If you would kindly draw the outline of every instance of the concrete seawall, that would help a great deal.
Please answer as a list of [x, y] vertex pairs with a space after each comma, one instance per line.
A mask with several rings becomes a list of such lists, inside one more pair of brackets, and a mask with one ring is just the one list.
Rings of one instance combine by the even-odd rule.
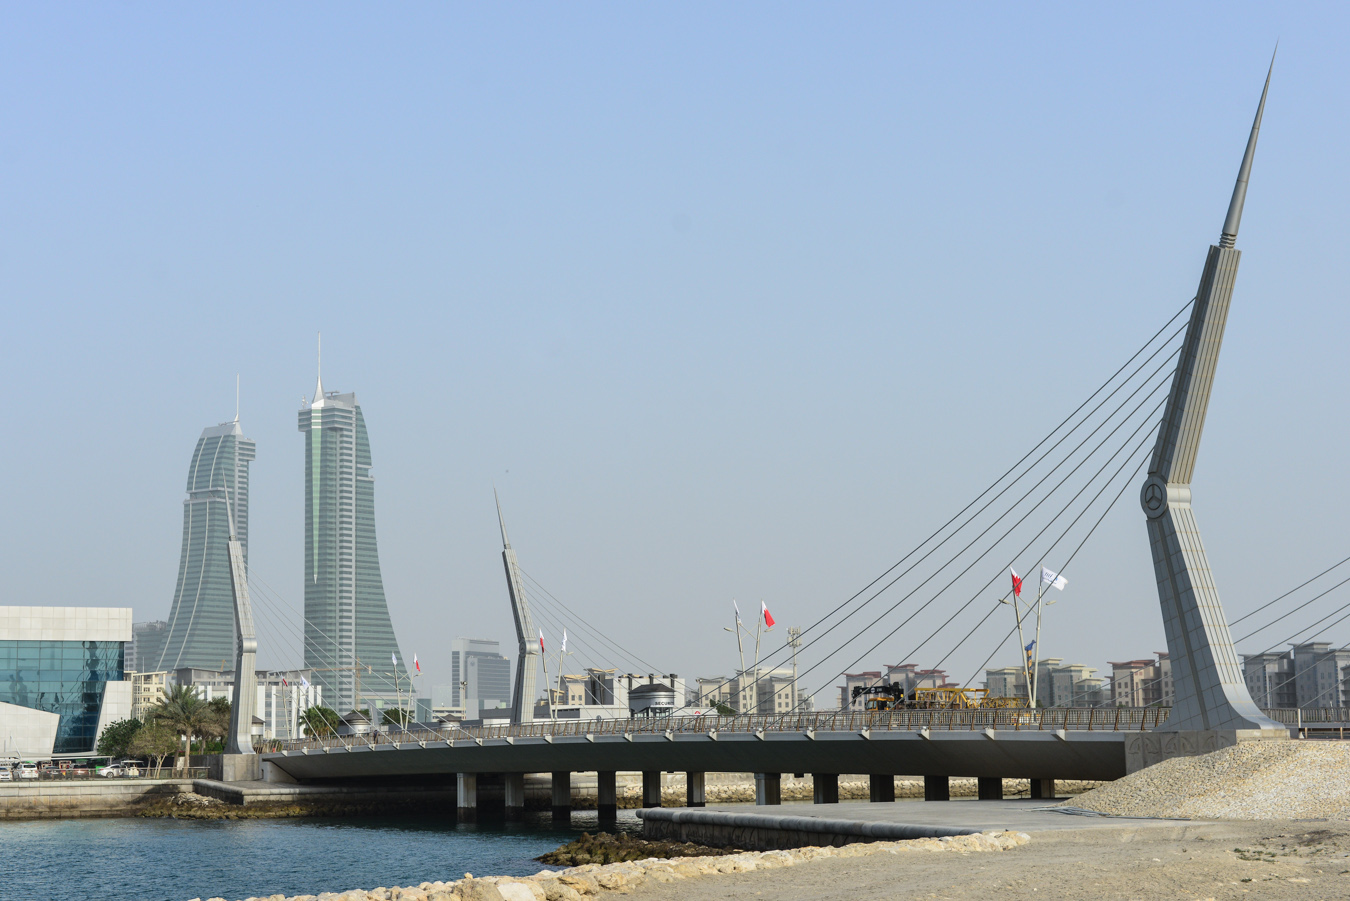
[[971, 828], [917, 825], [883, 822], [864, 822], [811, 817], [732, 813], [692, 809], [677, 810], [656, 808], [640, 810], [637, 815], [642, 819], [644, 838], [655, 841], [688, 841], [711, 846], [760, 851], [781, 850], [810, 846], [839, 846], [855, 843], [976, 834], [979, 830]]
[[192, 790], [192, 780], [170, 779], [147, 779], [119, 780], [101, 779], [97, 781], [74, 783], [51, 782], [0, 785], [0, 819], [24, 819], [128, 816], [140, 804]]

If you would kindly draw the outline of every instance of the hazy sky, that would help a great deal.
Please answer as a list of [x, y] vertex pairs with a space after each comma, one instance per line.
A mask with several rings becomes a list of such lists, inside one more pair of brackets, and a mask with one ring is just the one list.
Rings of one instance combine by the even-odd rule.
[[[132, 605], [137, 621], [167, 616], [178, 565], [186, 468], [201, 428], [233, 417], [235, 373], [242, 375], [242, 428], [259, 446], [252, 472], [251, 570], [298, 610], [302, 597], [303, 458], [295, 411], [314, 385], [316, 331], [323, 329], [325, 387], [358, 393], [371, 434], [383, 579], [403, 652], [422, 659], [426, 684], [449, 680], [448, 643], [460, 635], [514, 642], [492, 498], [495, 483], [522, 566], [570, 607], [663, 672], [729, 673], [736, 661], [728, 614], [767, 602], [781, 626], [804, 625], [864, 586], [1013, 462], [1190, 298], [1220, 227], [1273, 44], [1281, 43], [1238, 246], [1244, 253], [1195, 484], [1196, 512], [1230, 617], [1248, 611], [1348, 553], [1346, 220], [1350, 17], [1341, 5], [517, 5], [5, 4], [0, 71], [0, 373], [6, 386], [0, 461], [2, 604]], [[1132, 487], [1078, 560], [1042, 641], [1047, 653], [1096, 666], [1165, 649], [1143, 518]], [[964, 680], [1007, 628], [1002, 614], [943, 665]], [[295, 641], [279, 631], [262, 635], [262, 664], [294, 664]], [[905, 629], [860, 666], [899, 662], [917, 643]], [[956, 643], [942, 638], [911, 658], [927, 667]], [[813, 691], [853, 659], [848, 653], [807, 680]]]

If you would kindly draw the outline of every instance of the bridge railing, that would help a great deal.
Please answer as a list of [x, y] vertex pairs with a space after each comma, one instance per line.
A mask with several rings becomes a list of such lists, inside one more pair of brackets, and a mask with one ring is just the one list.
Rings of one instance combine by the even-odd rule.
[[[340, 749], [356, 747], [399, 747], [431, 743], [529, 738], [651, 734], [786, 733], [886, 731], [977, 731], [985, 729], [1024, 731], [1148, 731], [1164, 725], [1171, 711], [1166, 707], [1124, 708], [944, 709], [877, 711], [834, 711], [780, 715], [715, 716], [549, 721], [513, 725], [417, 727], [391, 731], [290, 740], [269, 740], [265, 751]], [[1270, 718], [1301, 732], [1350, 729], [1350, 708], [1265, 709]]]

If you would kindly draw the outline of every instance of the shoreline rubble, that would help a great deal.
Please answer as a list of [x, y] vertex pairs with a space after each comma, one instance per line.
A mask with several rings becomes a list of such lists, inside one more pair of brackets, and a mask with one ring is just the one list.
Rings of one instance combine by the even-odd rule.
[[[1008, 851], [1028, 843], [1031, 836], [1021, 832], [989, 832], [958, 836], [850, 844], [839, 847], [804, 847], [795, 849], [680, 858], [654, 858], [602, 865], [590, 864], [558, 870], [544, 869], [530, 876], [475, 877], [467, 872], [461, 880], [428, 882], [406, 887], [383, 887], [294, 896], [276, 895], [252, 897], [241, 901], [580, 901], [613, 892], [624, 893], [649, 882], [670, 883], [692, 878], [788, 867], [823, 859], [936, 852], [979, 853]], [[206, 901], [227, 901], [222, 897]]]

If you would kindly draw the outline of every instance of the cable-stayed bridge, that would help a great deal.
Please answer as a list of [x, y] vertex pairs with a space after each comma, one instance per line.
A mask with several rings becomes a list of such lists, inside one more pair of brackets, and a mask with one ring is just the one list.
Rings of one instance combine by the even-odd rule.
[[[942, 647], [939, 663], [995, 630], [986, 665], [1026, 623], [1031, 607], [1005, 632], [991, 623], [1001, 607], [988, 598], [1012, 561], [1029, 573], [1046, 562], [1065, 573], [1119, 500], [1147, 473], [1141, 493], [1176, 689], [1173, 708], [908, 710], [670, 718], [589, 722], [532, 722], [535, 633], [527, 596], [543, 587], [523, 576], [502, 526], [503, 554], [522, 652], [511, 726], [416, 730], [279, 743], [262, 754], [267, 777], [282, 781], [455, 776], [462, 808], [475, 809], [479, 779], [501, 780], [509, 810], [522, 805], [525, 773], [553, 773], [555, 808], [566, 809], [572, 772], [597, 772], [602, 810], [613, 804], [616, 771], [642, 771], [648, 800], [661, 772], [687, 772], [691, 804], [700, 803], [704, 772], [756, 772], [762, 801], [772, 804], [781, 772], [815, 774], [818, 800], [837, 798], [838, 773], [872, 773], [878, 801], [893, 775], [922, 775], [931, 783], [929, 797], [942, 798], [948, 776], [976, 776], [990, 795], [1001, 777], [1029, 778], [1045, 794], [1052, 779], [1111, 779], [1170, 755], [1198, 753], [1246, 740], [1275, 740], [1312, 732], [1344, 736], [1347, 708], [1313, 702], [1302, 709], [1262, 709], [1248, 691], [1191, 508], [1191, 482], [1239, 259], [1236, 240], [1269, 82], [1268, 75], [1218, 244], [1209, 249], [1197, 295], [1185, 304], [1088, 398], [1000, 477], [894, 565], [805, 629], [794, 650], [816, 655], [801, 677], [830, 675], [822, 688], [899, 636], [912, 648], [901, 660]], [[1253, 636], [1305, 608], [1311, 600], [1257, 629]], [[1294, 634], [1326, 631], [1328, 615]]]

